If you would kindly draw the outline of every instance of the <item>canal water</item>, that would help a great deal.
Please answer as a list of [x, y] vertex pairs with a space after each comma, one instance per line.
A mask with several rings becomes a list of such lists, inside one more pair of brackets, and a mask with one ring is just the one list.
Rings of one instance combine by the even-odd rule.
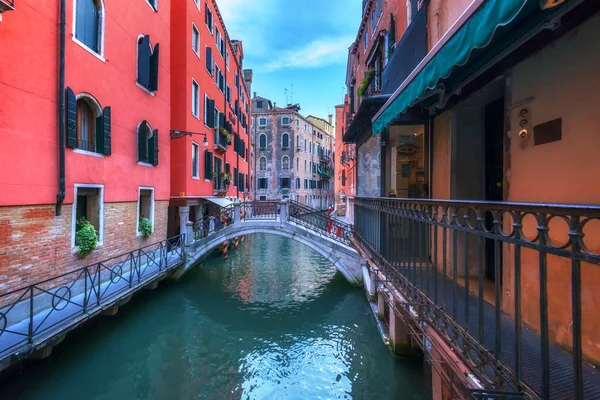
[[0, 399], [67, 400], [180, 399], [431, 399], [430, 387], [421, 363], [393, 358], [380, 338], [375, 320], [363, 291], [350, 286], [328, 261], [304, 245], [273, 235], [255, 235], [246, 238], [238, 250], [231, 250], [227, 262], [218, 256], [211, 257], [177, 282], [165, 282], [157, 290], [137, 295], [113, 317], [102, 317], [70, 335], [49, 358], [18, 370], [0, 386]]

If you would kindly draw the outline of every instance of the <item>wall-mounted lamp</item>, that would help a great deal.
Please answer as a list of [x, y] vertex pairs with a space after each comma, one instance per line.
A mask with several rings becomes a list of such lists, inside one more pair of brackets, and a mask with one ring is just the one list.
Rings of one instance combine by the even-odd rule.
[[204, 136], [203, 143], [203, 147], [208, 147], [208, 143], [207, 136], [205, 133], [201, 133], [185, 131], [177, 130], [171, 130], [170, 133], [170, 140], [174, 140], [179, 139], [186, 136], [199, 135]]

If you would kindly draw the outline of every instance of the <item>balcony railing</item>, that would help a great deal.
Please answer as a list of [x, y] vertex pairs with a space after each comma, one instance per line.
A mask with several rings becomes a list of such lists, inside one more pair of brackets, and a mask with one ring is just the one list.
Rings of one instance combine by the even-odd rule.
[[214, 143], [215, 147], [214, 148], [216, 152], [226, 152], [229, 144], [227, 139], [225, 135], [221, 132], [220, 131], [216, 131], [214, 135], [214, 139], [215, 139]]
[[[378, 198], [355, 198], [355, 232], [358, 242], [375, 262], [387, 280], [398, 288], [406, 299], [403, 307], [421, 333], [433, 327], [441, 335], [470, 368], [487, 389], [511, 393], [520, 393], [543, 399], [600, 399], [600, 374], [584, 361], [598, 343], [597, 331], [600, 326], [597, 309], [586, 309], [594, 305], [591, 293], [597, 289], [594, 278], [599, 276], [598, 238], [600, 234], [600, 207], [551, 205], [524, 203], [498, 203]], [[586, 313], [582, 315], [582, 298], [585, 298]]]

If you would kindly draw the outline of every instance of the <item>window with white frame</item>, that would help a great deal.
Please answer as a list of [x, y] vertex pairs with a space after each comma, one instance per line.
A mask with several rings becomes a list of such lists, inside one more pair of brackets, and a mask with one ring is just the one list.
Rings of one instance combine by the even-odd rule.
[[281, 143], [282, 149], [287, 149], [289, 146], [289, 134], [287, 133], [283, 133], [282, 136], [282, 145]]
[[259, 160], [259, 170], [261, 171], [265, 171], [266, 169], [267, 162], [266, 157], [262, 156]]
[[158, 0], [146, 0], [148, 4], [152, 7], [153, 10], [157, 12], [158, 10]]
[[287, 155], [282, 157], [282, 170], [286, 171], [290, 169], [290, 159]]
[[261, 127], [265, 127], [267, 124], [267, 118], [259, 118], [259, 126]]
[[199, 50], [200, 48], [200, 33], [194, 23], [192, 25], [192, 48], [195, 53], [199, 56], [200, 56]]
[[262, 149], [266, 149], [267, 145], [267, 135], [263, 133], [259, 137], [259, 148]]
[[75, 0], [75, 9], [73, 14], [75, 21], [75, 28], [74, 39], [92, 51], [101, 56], [103, 55], [105, 9], [103, 0]]
[[207, 2], [205, 9], [205, 19], [206, 25], [210, 33], [213, 34], [213, 16], [211, 11], [210, 11], [208, 3]]
[[197, 82], [193, 79], [192, 82], [192, 114], [197, 117], [199, 117], [199, 86]]
[[192, 142], [192, 178], [199, 179], [199, 146], [196, 142]]
[[136, 231], [138, 236], [141, 235], [140, 222], [142, 218], [146, 218], [149, 220], [152, 227], [152, 231], [154, 231], [154, 189], [152, 188], [140, 187], [138, 195], [138, 212], [137, 227]]
[[282, 126], [289, 126], [290, 124], [290, 118], [288, 117], [282, 117]]
[[102, 185], [84, 184], [76, 184], [74, 188], [74, 202], [73, 209], [72, 238], [71, 243], [73, 247], [78, 246], [77, 233], [85, 224], [86, 221], [90, 223], [96, 231], [99, 243], [103, 242], [103, 212], [104, 208], [103, 199], [103, 191], [104, 189]]

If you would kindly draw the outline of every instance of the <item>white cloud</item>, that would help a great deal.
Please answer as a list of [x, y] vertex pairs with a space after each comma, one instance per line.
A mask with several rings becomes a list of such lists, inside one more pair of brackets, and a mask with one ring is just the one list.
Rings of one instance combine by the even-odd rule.
[[278, 54], [274, 59], [262, 66], [262, 71], [271, 72], [287, 68], [315, 68], [346, 62], [349, 47], [355, 38], [344, 35], [343, 37], [327, 38], [321, 38], [307, 44], [300, 48], [287, 50]]

